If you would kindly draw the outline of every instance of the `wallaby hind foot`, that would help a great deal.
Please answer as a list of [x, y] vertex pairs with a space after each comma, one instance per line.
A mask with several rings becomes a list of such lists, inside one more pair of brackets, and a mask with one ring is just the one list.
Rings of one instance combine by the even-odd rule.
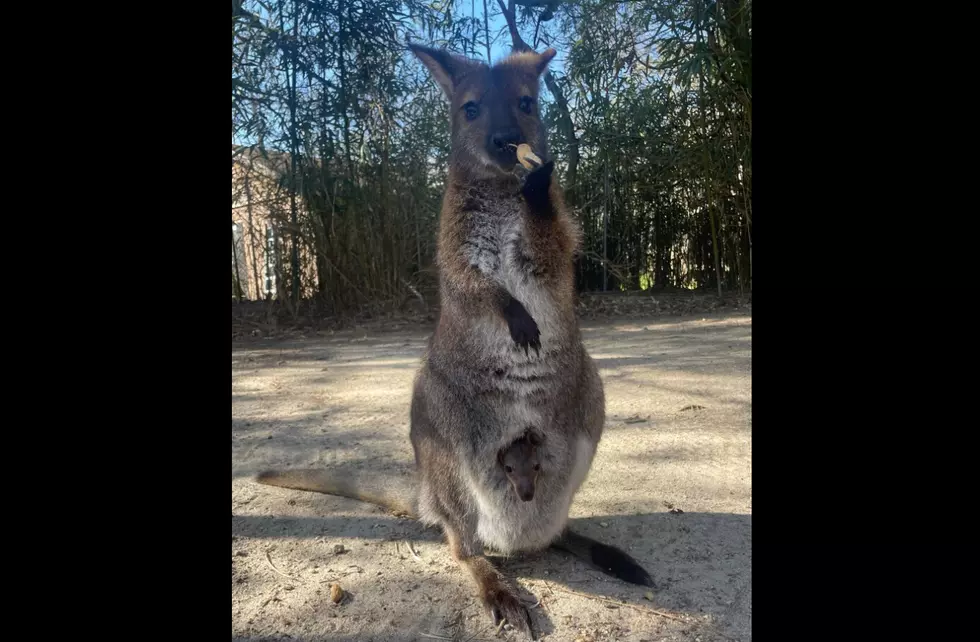
[[464, 545], [458, 534], [449, 528], [444, 528], [453, 558], [466, 569], [477, 586], [480, 599], [491, 618], [492, 623], [496, 627], [504, 620], [517, 630], [535, 640], [536, 637], [529, 610], [520, 600], [516, 587], [499, 572], [485, 556], [473, 553]]

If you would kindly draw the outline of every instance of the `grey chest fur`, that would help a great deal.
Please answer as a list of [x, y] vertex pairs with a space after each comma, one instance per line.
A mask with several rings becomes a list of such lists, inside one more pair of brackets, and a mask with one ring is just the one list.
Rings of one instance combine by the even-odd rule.
[[515, 195], [503, 194], [488, 195], [480, 193], [469, 193], [464, 200], [464, 210], [467, 232], [461, 248], [471, 267], [478, 270], [486, 277], [504, 286], [516, 276], [512, 273], [515, 267], [520, 267], [531, 261], [524, 251], [524, 230], [521, 201]]

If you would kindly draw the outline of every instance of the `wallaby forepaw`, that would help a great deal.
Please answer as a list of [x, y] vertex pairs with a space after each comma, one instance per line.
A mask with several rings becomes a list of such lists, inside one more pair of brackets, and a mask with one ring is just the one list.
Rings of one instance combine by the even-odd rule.
[[495, 627], [499, 626], [502, 621], [530, 637], [533, 641], [535, 637], [530, 612], [515, 594], [502, 589], [491, 592], [485, 599], [486, 606], [491, 616], [492, 622]]
[[554, 159], [545, 163], [531, 171], [525, 176], [523, 190], [525, 193], [530, 192], [535, 193], [543, 189], [546, 192], [550, 184], [550, 180], [554, 170]]
[[624, 581], [634, 584], [651, 587], [655, 586], [650, 574], [627, 554], [615, 547], [597, 543], [592, 546], [591, 553], [593, 563], [606, 573]]
[[526, 355], [529, 355], [529, 349], [533, 348], [538, 355], [540, 351], [540, 333], [537, 324], [520, 302], [512, 297], [503, 310], [503, 314], [512, 338], [518, 348], [523, 348]]
[[550, 202], [549, 190], [551, 178], [554, 168], [554, 161], [551, 160], [530, 172], [526, 177], [522, 189], [522, 193], [532, 213], [542, 216], [547, 216], [553, 214], [553, 209]]

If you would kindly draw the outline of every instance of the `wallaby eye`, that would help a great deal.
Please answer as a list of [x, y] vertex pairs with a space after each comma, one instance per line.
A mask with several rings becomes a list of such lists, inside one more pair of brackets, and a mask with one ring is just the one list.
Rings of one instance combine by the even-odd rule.
[[505, 470], [507, 473], [511, 473], [513, 470], [511, 466], [505, 466]]
[[519, 108], [524, 112], [528, 114], [532, 113], [534, 103], [534, 99], [529, 96], [524, 96], [520, 98], [519, 104]]
[[539, 471], [540, 469], [540, 464], [535, 464], [533, 468], [535, 471]]
[[465, 111], [466, 117], [468, 120], [472, 120], [476, 119], [479, 115], [479, 106], [471, 101], [466, 103], [463, 107]]

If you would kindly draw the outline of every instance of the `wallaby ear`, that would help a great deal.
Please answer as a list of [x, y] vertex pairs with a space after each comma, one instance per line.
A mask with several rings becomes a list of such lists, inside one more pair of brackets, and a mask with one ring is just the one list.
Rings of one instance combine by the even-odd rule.
[[552, 59], [556, 56], [557, 52], [554, 48], [550, 47], [538, 56], [537, 71], [538, 75], [544, 73]]
[[409, 44], [410, 49], [423, 63], [429, 70], [431, 75], [443, 89], [447, 97], [451, 98], [458, 82], [464, 72], [472, 63], [465, 58], [451, 54], [447, 51], [413, 44]]

